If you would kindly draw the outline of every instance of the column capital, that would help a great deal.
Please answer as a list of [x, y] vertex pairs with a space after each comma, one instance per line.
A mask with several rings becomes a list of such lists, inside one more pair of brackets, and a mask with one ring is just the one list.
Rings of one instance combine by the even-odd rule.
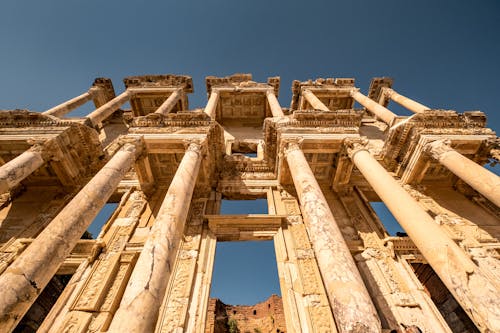
[[301, 137], [291, 137], [286, 139], [282, 144], [285, 157], [290, 152], [298, 150], [301, 150], [302, 145], [304, 139]]
[[359, 137], [361, 138], [350, 138], [344, 139], [344, 146], [346, 150], [347, 155], [352, 159], [355, 154], [360, 151], [369, 151], [368, 146], [367, 148], [368, 143], [368, 139], [363, 137]]
[[47, 162], [51, 160], [58, 161], [64, 158], [62, 151], [57, 138], [52, 138], [47, 140], [35, 139], [28, 139], [27, 142], [32, 145], [28, 151], [40, 153], [43, 160]]
[[359, 92], [360, 89], [358, 88], [353, 88], [349, 90], [349, 94], [351, 97], [355, 94]]
[[445, 152], [454, 151], [454, 150], [450, 145], [451, 141], [447, 139], [440, 139], [442, 140], [437, 140], [427, 143], [424, 147], [424, 151], [430, 155], [433, 159], [439, 160]]
[[118, 139], [118, 143], [119, 143], [121, 147], [120, 150], [130, 151], [131, 152], [135, 153], [135, 156], [137, 160], [144, 152], [145, 154], [145, 144], [144, 137], [142, 136], [133, 137], [131, 136], [123, 136]]
[[183, 139], [183, 144], [186, 150], [186, 152], [190, 151], [196, 153], [196, 154], [204, 156], [206, 153], [207, 148], [205, 144], [206, 140], [207, 139], [185, 139], [184, 141]]
[[385, 98], [389, 98], [390, 99], [391, 97], [395, 92], [392, 88], [386, 87], [382, 87], [382, 93]]

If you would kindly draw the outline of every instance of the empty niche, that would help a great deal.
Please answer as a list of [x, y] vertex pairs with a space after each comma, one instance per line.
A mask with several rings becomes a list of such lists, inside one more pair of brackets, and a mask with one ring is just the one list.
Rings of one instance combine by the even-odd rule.
[[371, 207], [376, 213], [379, 219], [382, 223], [385, 229], [390, 236], [407, 236], [404, 230], [383, 202], [370, 202]]

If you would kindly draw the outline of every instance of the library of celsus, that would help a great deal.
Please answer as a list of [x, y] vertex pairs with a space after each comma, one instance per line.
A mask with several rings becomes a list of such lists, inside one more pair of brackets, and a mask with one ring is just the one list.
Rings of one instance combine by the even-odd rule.
[[[184, 75], [144, 75], [124, 78], [124, 92], [117, 92], [110, 79], [99, 78], [84, 92], [43, 112], [4, 110], [0, 112], [0, 332], [125, 332], [266, 333], [271, 330], [246, 324], [244, 331], [216, 321], [216, 302], [209, 300], [216, 243], [270, 240], [274, 242], [282, 306], [275, 295], [267, 307], [285, 319], [280, 327], [274, 320], [267, 322], [273, 333], [324, 332], [500, 332], [500, 178], [483, 166], [500, 160], [500, 143], [494, 131], [486, 126], [486, 115], [479, 111], [458, 112], [422, 104], [393, 86], [393, 80], [386, 77], [373, 78], [365, 95], [352, 78], [331, 78], [292, 82], [292, 100], [288, 109], [279, 104], [280, 77], [269, 77], [266, 82], [254, 82], [251, 74], [236, 74], [226, 77], [206, 77], [206, 107], [190, 110], [188, 96], [195, 91], [192, 78]], [[267, 199], [267, 214], [220, 214], [222, 200], [248, 200]], [[371, 203], [383, 203], [404, 230], [393, 235], [387, 232], [382, 215], [376, 213]], [[102, 209], [112, 202], [116, 207], [98, 235], [89, 238], [87, 230]], [[82, 117], [73, 117], [70, 112], [90, 102], [94, 110]], [[408, 117], [390, 110], [396, 105], [412, 112]], [[263, 303], [253, 313], [265, 311]]]

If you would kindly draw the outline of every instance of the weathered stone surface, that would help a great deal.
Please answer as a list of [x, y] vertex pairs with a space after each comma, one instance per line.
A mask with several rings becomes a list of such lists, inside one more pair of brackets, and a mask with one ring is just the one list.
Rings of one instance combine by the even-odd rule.
[[[498, 177], [481, 167], [491, 158], [498, 158], [498, 137], [486, 125], [486, 116], [480, 111], [459, 112], [430, 108], [393, 90], [392, 78], [373, 78], [367, 95], [361, 95], [352, 78], [324, 78], [293, 82], [290, 109], [279, 106], [280, 77], [269, 77], [266, 82], [254, 82], [250, 73], [206, 78], [208, 103], [204, 109], [189, 110], [188, 95], [194, 91], [190, 76], [165, 74], [127, 77], [124, 81], [126, 90], [116, 95], [110, 79], [98, 78], [88, 91], [42, 113], [19, 110], [0, 111], [0, 331], [37, 329], [41, 332], [227, 332], [232, 318], [241, 332], [409, 332], [500, 331], [499, 278], [500, 218]], [[216, 242], [251, 240], [274, 240], [281, 296], [254, 306], [227, 306], [209, 298]], [[267, 198], [268, 214], [220, 215], [221, 200]], [[118, 204], [95, 240], [78, 240], [101, 208], [111, 202]], [[390, 235], [369, 203], [382, 200], [406, 231]], [[96, 109], [84, 118], [67, 117], [69, 112], [92, 99]], [[388, 109], [393, 101], [416, 113], [410, 117], [398, 116]], [[69, 281], [66, 287], [52, 285], [63, 273]], [[366, 109], [352, 109], [356, 101]], [[129, 100], [130, 110], [121, 108]]]

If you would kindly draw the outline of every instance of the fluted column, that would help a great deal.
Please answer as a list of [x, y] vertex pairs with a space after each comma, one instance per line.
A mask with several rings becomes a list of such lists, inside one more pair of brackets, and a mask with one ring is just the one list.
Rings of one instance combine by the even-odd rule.
[[273, 117], [282, 117], [285, 115], [284, 114], [277, 98], [273, 90], [269, 89], [271, 90], [266, 91], [266, 95]]
[[115, 190], [123, 176], [128, 171], [135, 160], [138, 150], [136, 144], [126, 143], [111, 159], [89, 182], [50, 223], [37, 237], [33, 242], [6, 270], [0, 277], [0, 332], [7, 332], [11, 331], [29, 308], [57, 271], [76, 244], [84, 232], [89, 226]]
[[76, 97], [58, 105], [42, 113], [45, 115], [49, 115], [57, 117], [61, 117], [67, 114], [78, 107], [93, 99], [98, 92], [99, 92], [100, 88], [96, 87], [92, 87], [86, 92]]
[[393, 112], [362, 94], [356, 89], [352, 89], [350, 92], [351, 97], [370, 111], [387, 124], [391, 124], [393, 120], [397, 117]]
[[183, 232], [202, 158], [202, 143], [192, 142], [188, 147], [179, 165], [160, 208], [147, 240], [139, 257], [129, 281], [119, 307], [114, 317], [108, 332], [152, 332], [158, 317], [160, 305], [166, 291], [170, 275], [174, 265], [175, 257]]
[[457, 176], [491, 201], [499, 207], [500, 207], [500, 177], [491, 172], [462, 155], [453, 149], [446, 141], [441, 140], [437, 140], [427, 144], [425, 149], [431, 156]]
[[216, 111], [217, 105], [219, 98], [219, 94], [220, 94], [218, 90], [212, 89], [210, 95], [210, 97], [206, 106], [204, 110], [204, 112], [208, 115], [213, 119], [217, 118], [216, 117]]
[[164, 114], [165, 115], [171, 112], [173, 108], [174, 108], [176, 104], [182, 96], [182, 90], [183, 89], [179, 88], [175, 90], [174, 90], [171, 94], [162, 104], [155, 112], [156, 113]]
[[359, 145], [355, 144], [349, 150], [349, 155], [356, 166], [374, 190], [382, 200], [442, 281], [481, 331], [500, 332], [500, 300], [498, 296], [500, 292], [488, 279], [484, 277], [472, 261], [426, 212], [396, 181], [377, 161], [366, 149]]
[[432, 109], [428, 107], [409, 98], [405, 96], [401, 95], [392, 89], [390, 88], [385, 87], [384, 86], [382, 94], [383, 93], [385, 97], [390, 99], [411, 111], [415, 113], [419, 113], [424, 111]]
[[303, 96], [314, 109], [325, 111], [329, 111], [329, 109], [314, 93], [307, 89], [305, 89], [302, 93]]
[[7, 192], [31, 174], [45, 163], [42, 151], [43, 148], [38, 145], [29, 149], [0, 167], [0, 194]]
[[129, 91], [124, 92], [95, 110], [88, 115], [87, 114], [87, 118], [91, 121], [94, 126], [98, 124], [110, 116], [114, 112], [123, 104], [129, 100], [131, 95]]
[[286, 157], [298, 196], [304, 221], [317, 259], [320, 271], [339, 332], [381, 332], [381, 325], [374, 306], [363, 282], [349, 249], [331, 212], [328, 204], [301, 149], [297, 143], [289, 143], [285, 151]]

